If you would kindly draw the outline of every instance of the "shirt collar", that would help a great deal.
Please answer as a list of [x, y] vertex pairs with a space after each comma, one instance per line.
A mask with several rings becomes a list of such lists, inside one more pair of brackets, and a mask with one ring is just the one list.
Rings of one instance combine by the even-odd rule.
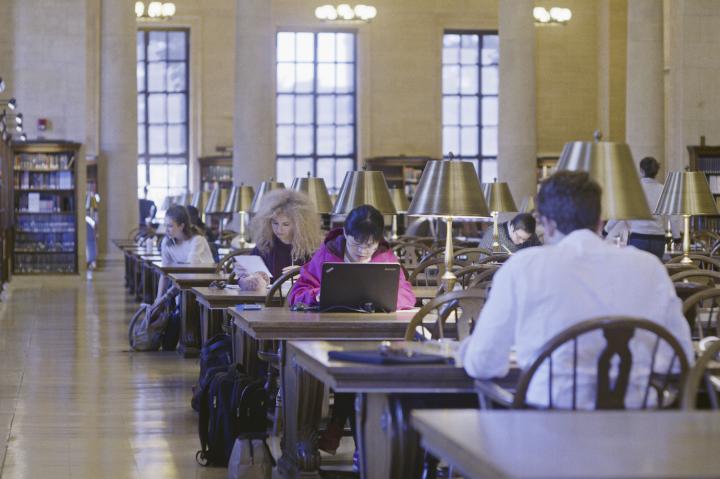
[[656, 179], [647, 177], [643, 177], [642, 179], [641, 177], [641, 182], [644, 183], [657, 183]]
[[586, 228], [573, 231], [564, 237], [558, 244], [561, 246], [577, 247], [586, 248], [584, 247], [592, 248], [599, 244], [603, 244], [603, 240], [594, 232]]

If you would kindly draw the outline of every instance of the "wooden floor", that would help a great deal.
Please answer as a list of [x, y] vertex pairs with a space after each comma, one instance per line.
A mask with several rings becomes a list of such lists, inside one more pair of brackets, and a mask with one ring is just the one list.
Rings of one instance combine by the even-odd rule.
[[129, 353], [127, 342], [127, 324], [136, 306], [123, 289], [121, 265], [95, 272], [92, 280], [75, 277], [13, 277], [8, 297], [0, 304], [0, 475], [3, 479], [24, 478], [89, 478], [112, 479], [135, 478], [226, 478], [227, 469], [204, 469], [195, 464], [194, 454], [198, 447], [196, 414], [190, 408], [191, 387], [199, 371], [197, 361], [182, 359], [175, 353]]

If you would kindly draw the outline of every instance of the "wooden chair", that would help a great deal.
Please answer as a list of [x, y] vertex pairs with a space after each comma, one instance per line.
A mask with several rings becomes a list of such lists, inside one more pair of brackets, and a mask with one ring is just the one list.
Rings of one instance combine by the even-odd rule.
[[700, 389], [701, 381], [704, 383], [706, 393], [709, 399], [710, 407], [714, 410], [720, 409], [720, 402], [718, 395], [720, 388], [720, 372], [718, 369], [718, 355], [720, 352], [720, 340], [715, 340], [709, 344], [707, 348], [700, 356], [693, 367], [690, 371], [688, 376], [682, 399], [682, 405], [683, 409], [690, 410], [696, 410], [698, 394]]
[[[456, 271], [457, 281], [456, 286], [458, 286], [462, 289], [475, 288], [486, 289], [492, 281], [492, 277], [499, 268], [497, 265], [481, 265], [471, 264]], [[442, 294], [446, 292], [444, 289], [445, 285], [441, 284], [438, 290], [438, 294]]]
[[[717, 319], [720, 314], [720, 288], [708, 288], [692, 295], [683, 302], [683, 313], [690, 326], [693, 339], [698, 340], [702, 339], [708, 335], [718, 335], [720, 328]], [[713, 330], [713, 319], [715, 319], [715, 327]]]
[[468, 248], [463, 248], [456, 250], [454, 254], [453, 259], [457, 261], [462, 261], [469, 264], [476, 264], [482, 259], [493, 255], [492, 251], [484, 248], [476, 247], [472, 247]]
[[226, 273], [230, 273], [233, 268], [233, 258], [240, 255], [250, 255], [252, 251], [249, 247], [244, 249], [237, 250], [229, 253], [222, 258], [221, 258], [216, 267], [216, 274]]
[[691, 240], [694, 245], [698, 243], [703, 246], [703, 250], [709, 253], [713, 250], [713, 248], [720, 240], [720, 235], [712, 231], [703, 230], [694, 232], [693, 231]]
[[699, 269], [697, 270], [687, 270], [676, 273], [671, 276], [671, 280], [674, 282], [684, 281], [707, 284], [715, 286], [720, 282], [720, 272], [711, 270], [705, 270]]
[[265, 303], [265, 307], [281, 307], [285, 305], [286, 295], [294, 284], [301, 271], [301, 266], [295, 266], [274, 281], [271, 286], [266, 296]]
[[435, 313], [437, 318], [435, 325], [430, 331], [431, 339], [445, 339], [445, 325], [450, 316], [454, 319], [456, 327], [456, 339], [461, 340], [470, 335], [475, 321], [485, 303], [486, 298], [483, 292], [478, 290], [464, 290], [462, 291], [454, 291], [435, 297], [422, 307], [412, 318], [406, 329], [405, 340], [409, 341], [426, 339], [424, 335], [417, 332], [417, 328], [422, 328], [423, 321], [430, 313]]
[[[715, 258], [708, 256], [700, 254], [690, 254], [689, 257], [700, 269], [720, 271], [720, 258]], [[682, 255], [674, 257], [667, 262], [672, 264], [676, 263], [680, 263], [684, 257]]]
[[485, 264], [499, 264], [503, 263], [509, 259], [510, 255], [505, 253], [495, 253], [480, 259], [474, 264], [480, 265]]
[[[476, 381], [481, 405], [487, 407], [491, 402], [518, 409], [539, 407], [527, 403], [527, 392], [532, 381], [538, 374], [547, 374], [547, 404], [541, 409], [578, 409], [578, 369], [593, 366], [597, 368], [593, 383], [594, 409], [625, 409], [625, 400], [630, 382], [634, 356], [629, 343], [641, 331], [650, 341], [635, 341], [635, 353], [642, 349], [650, 354], [650, 373], [643, 387], [641, 409], [669, 406], [666, 396], [672, 397], [671, 386], [676, 378], [681, 392], [688, 369], [688, 362], [684, 352], [677, 339], [663, 327], [648, 320], [619, 317], [608, 317], [583, 321], [558, 334], [545, 343], [530, 366], [521, 372], [514, 395], [491, 381], [481, 380]], [[579, 355], [596, 353], [588, 350], [587, 345], [580, 351], [579, 339], [589, 334], [602, 333], [606, 345], [598, 350], [596, 358], [591, 363], [580, 364]], [[553, 382], [558, 373], [570, 381], [572, 393], [568, 404], [557, 405]], [[662, 341], [665, 351], [669, 347], [672, 354], [668, 365], [658, 365], [658, 353]], [[656, 392], [657, 404], [649, 402], [651, 390]], [[613, 362], [617, 357], [617, 373], [613, 375]], [[559, 365], [554, 365], [554, 359], [560, 361]], [[679, 374], [672, 371], [679, 366]]]
[[[441, 282], [441, 276], [446, 272], [446, 267], [444, 258], [432, 258], [419, 264], [410, 274], [409, 281], [413, 286], [439, 286]], [[453, 265], [453, 272], [457, 273], [460, 270], [468, 265], [462, 262]]]
[[408, 270], [412, 270], [421, 262], [422, 258], [432, 251], [431, 247], [419, 242], [407, 242], [405, 243], [401, 243], [393, 247], [392, 250], [396, 255], [403, 266]]

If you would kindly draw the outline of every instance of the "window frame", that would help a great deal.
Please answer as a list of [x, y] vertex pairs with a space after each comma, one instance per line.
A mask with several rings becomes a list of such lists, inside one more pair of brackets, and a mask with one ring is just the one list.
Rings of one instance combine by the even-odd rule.
[[[485, 36], [499, 36], [498, 30], [483, 29], [479, 30], [457, 29], [443, 29], [440, 57], [441, 81], [441, 123], [442, 153], [444, 160], [452, 157], [445, 152], [444, 137], [444, 130], [448, 125], [444, 121], [444, 101], [446, 97], [457, 97], [459, 106], [463, 97], [473, 97], [477, 99], [477, 123], [473, 125], [478, 131], [478, 148], [477, 155], [472, 156], [453, 153], [453, 158], [473, 162], [479, 179], [484, 182], [489, 182], [493, 180], [482, 178], [482, 164], [485, 160], [498, 162], [499, 152], [494, 155], [484, 155], [482, 138], [483, 128], [482, 116], [483, 112], [482, 102], [484, 98], [497, 98], [499, 108], [499, 92], [494, 94], [482, 94], [483, 85], [482, 74], [483, 66], [496, 66], [499, 74], [499, 54], [498, 62], [490, 65], [483, 65], [482, 58], [483, 41]], [[443, 77], [444, 69], [446, 65], [443, 60], [443, 53], [445, 48], [444, 41], [446, 35], [472, 35], [478, 37], [478, 58], [477, 63], [473, 64], [478, 70], [477, 94], [464, 94], [460, 92], [447, 95], [444, 90]], [[460, 109], [459, 115], [460, 121], [457, 128], [462, 129], [462, 114]], [[494, 126], [499, 130], [499, 111], [498, 114], [498, 124]], [[460, 67], [461, 63], [451, 64]]]
[[[144, 184], [151, 188], [162, 188], [169, 194], [175, 187], [170, 186], [164, 187], [154, 187], [150, 180], [150, 169], [153, 158], [164, 158], [164, 162], [154, 162], [156, 164], [168, 165], [173, 164], [185, 164], [186, 168], [185, 175], [185, 185], [184, 190], [189, 191], [190, 170], [191, 120], [190, 110], [191, 106], [191, 84], [190, 63], [191, 29], [187, 27], [177, 27], [139, 26], [135, 32], [143, 34], [144, 52], [144, 59], [136, 59], [136, 65], [142, 61], [145, 70], [143, 91], [137, 91], [136, 101], [138, 96], [143, 95], [145, 105], [142, 125], [145, 131], [144, 153], [137, 152], [138, 160], [138, 167], [143, 166], [145, 171]], [[168, 91], [167, 87], [161, 91], [149, 92], [149, 59], [148, 52], [151, 32], [179, 32], [185, 34], [185, 61], [165, 59], [166, 63], [185, 63], [185, 89], [181, 91]], [[149, 96], [153, 94], [161, 93], [165, 95], [174, 94], [183, 94], [185, 98], [185, 117], [183, 123], [170, 123], [166, 120], [162, 125], [166, 127], [173, 125], [185, 125], [186, 130], [185, 141], [185, 153], [168, 153], [168, 139], [166, 135], [166, 154], [151, 154], [149, 150], [150, 143]], [[141, 191], [140, 181], [138, 181], [138, 191]], [[142, 124], [138, 120], [137, 127]]]
[[[311, 176], [317, 176], [318, 161], [326, 159], [333, 159], [333, 179], [332, 184], [336, 184], [337, 174], [337, 160], [352, 160], [352, 170], [357, 169], [358, 159], [358, 31], [353, 29], [320, 29], [282, 28], [275, 31], [275, 76], [275, 168], [277, 177], [279, 162], [283, 160], [291, 160], [295, 171], [295, 161], [300, 158], [309, 158], [312, 162]], [[281, 92], [277, 90], [278, 76], [278, 66], [282, 63], [296, 65], [303, 62], [294, 61], [290, 62], [282, 62], [278, 60], [278, 38], [280, 33], [313, 34], [313, 81], [312, 92]], [[353, 39], [353, 58], [351, 62], [344, 62], [338, 63], [336, 58], [332, 65], [347, 64], [353, 65], [353, 86], [352, 91], [347, 93], [329, 92], [318, 92], [318, 66], [323, 63], [318, 60], [319, 45], [318, 35], [327, 33], [338, 34], [351, 34]], [[306, 125], [293, 122], [280, 124], [277, 117], [277, 109], [279, 95], [288, 95], [294, 98], [305, 95], [312, 97], [313, 111], [313, 121], [307, 125], [312, 127], [312, 152], [306, 155], [278, 153], [277, 142], [278, 127], [283, 126], [291, 126]], [[336, 99], [339, 96], [351, 96], [353, 103], [351, 125], [353, 129], [352, 150], [349, 155], [327, 154], [322, 155], [317, 153], [318, 139], [317, 133], [319, 126], [332, 126], [336, 133], [338, 126], [347, 126], [335, 124], [336, 118], [332, 118], [334, 123], [318, 125], [318, 104], [321, 97], [332, 97]], [[328, 184], [328, 189], [331, 193], [339, 191], [342, 181], [341, 177], [334, 187], [324, 178]], [[297, 172], [301, 176], [305, 176], [305, 172]]]

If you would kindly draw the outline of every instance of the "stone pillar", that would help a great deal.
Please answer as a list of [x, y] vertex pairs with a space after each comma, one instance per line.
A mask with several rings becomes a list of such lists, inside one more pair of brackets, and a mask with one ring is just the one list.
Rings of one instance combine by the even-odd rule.
[[627, 68], [626, 131], [627, 140], [637, 164], [644, 156], [653, 156], [664, 166], [666, 165], [664, 144], [665, 138], [663, 52], [663, 0], [633, 0], [628, 2]]
[[100, 97], [100, 137], [99, 192], [101, 196], [100, 217], [100, 245], [103, 255], [116, 255], [118, 249], [111, 243], [111, 239], [127, 237], [131, 229], [138, 226], [137, 167], [138, 158], [137, 139], [136, 23], [132, 0], [102, 0], [101, 9]]
[[534, 5], [533, 0], [499, 1], [499, 46], [500, 50], [499, 65], [499, 88], [498, 180], [508, 182], [516, 202], [521, 202], [523, 198], [536, 192], [536, 103], [535, 28], [532, 13]]
[[233, 165], [233, 181], [238, 185], [242, 182], [257, 189], [261, 182], [275, 176], [275, 126], [274, 119], [275, 97], [275, 66], [274, 62], [275, 32], [272, 22], [272, 2], [268, 0], [237, 0], [236, 60]]

